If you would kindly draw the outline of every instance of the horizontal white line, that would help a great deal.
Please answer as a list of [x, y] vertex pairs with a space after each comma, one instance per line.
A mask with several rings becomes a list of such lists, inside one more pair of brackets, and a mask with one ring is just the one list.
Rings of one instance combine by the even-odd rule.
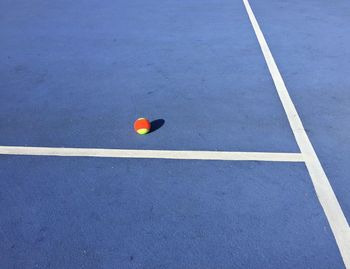
[[80, 148], [60, 148], [38, 147], [1, 146], [0, 147], [0, 154], [5, 155], [12, 155], [59, 156], [84, 157], [98, 157], [121, 158], [138, 158], [171, 159], [203, 160], [216, 160], [239, 161], [262, 161], [285, 162], [303, 162], [304, 160], [300, 153], [283, 153], [261, 152], [235, 152], [213, 151], [187, 151], [165, 150], [141, 150], [119, 149]]

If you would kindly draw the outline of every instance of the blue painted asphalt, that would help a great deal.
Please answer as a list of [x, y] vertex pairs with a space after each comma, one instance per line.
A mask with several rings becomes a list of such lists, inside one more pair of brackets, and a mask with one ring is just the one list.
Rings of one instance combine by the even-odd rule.
[[[11, 3], [3, 10], [2, 21], [7, 27], [1, 30], [1, 41], [0, 47], [5, 63], [1, 66], [0, 121], [1, 125], [0, 140], [2, 145], [13, 145], [124, 148], [260, 151], [276, 151], [299, 152], [272, 82], [251, 26], [241, 2], [227, 0], [218, 5], [214, 1], [196, 2], [148, 1], [146, 7], [143, 1], [76, 2], [66, 1], [19, 6], [10, 9]], [[133, 121], [140, 116], [165, 120], [165, 124], [158, 133], [147, 138], [136, 136], [133, 131]]]
[[322, 1], [291, 2], [271, 1], [263, 3], [258, 1], [252, 1], [251, 3], [274, 56], [287, 85], [290, 94], [293, 99], [303, 121], [305, 127], [341, 205], [349, 223], [350, 221], [350, 186], [349, 182], [350, 168], [350, 84], [350, 58], [349, 15], [350, 3], [346, 1], [337, 1], [336, 6], [332, 2]]
[[[315, 194], [304, 164], [261, 163], [253, 162], [219, 162], [156, 160], [99, 159], [0, 156], [0, 184], [2, 208], [0, 212], [2, 265], [6, 268], [320, 268], [342, 268], [342, 261], [329, 226]], [[16, 169], [7, 169], [15, 165]]]
[[[29, 3], [19, 0], [0, 2], [0, 47], [0, 145], [111, 148], [299, 152], [242, 2], [238, 0], [170, 1], [102, 1], [36, 1]], [[273, 268], [343, 268], [339, 252], [304, 165], [284, 163], [224, 162], [33, 157], [0, 156], [0, 259], [2, 268]], [[346, 8], [350, 5], [342, 0], [335, 6], [325, 2], [273, 1], [250, 1], [302, 119], [346, 215], [350, 217], [349, 176], [349, 94], [350, 78], [346, 77], [348, 66], [349, 44]], [[162, 127], [148, 136], [136, 136], [132, 129], [133, 120], [141, 116], [166, 120]]]

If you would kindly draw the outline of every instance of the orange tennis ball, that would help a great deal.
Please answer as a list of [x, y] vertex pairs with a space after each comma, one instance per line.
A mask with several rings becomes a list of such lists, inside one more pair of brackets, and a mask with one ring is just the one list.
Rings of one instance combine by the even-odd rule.
[[151, 129], [151, 125], [148, 119], [144, 118], [138, 118], [134, 123], [134, 128], [137, 133], [141, 135], [143, 135], [149, 133], [150, 129]]

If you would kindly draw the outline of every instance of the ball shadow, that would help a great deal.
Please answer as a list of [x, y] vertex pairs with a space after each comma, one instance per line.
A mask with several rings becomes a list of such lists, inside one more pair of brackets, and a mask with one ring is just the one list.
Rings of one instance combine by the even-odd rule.
[[163, 119], [158, 119], [151, 122], [151, 128], [149, 133], [155, 132], [155, 131], [159, 129], [165, 124], [165, 120]]

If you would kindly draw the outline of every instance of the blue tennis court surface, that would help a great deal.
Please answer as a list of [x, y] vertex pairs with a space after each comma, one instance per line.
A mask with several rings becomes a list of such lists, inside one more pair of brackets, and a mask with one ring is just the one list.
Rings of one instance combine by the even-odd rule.
[[[83, 267], [94, 268], [257, 268], [277, 267], [300, 268], [342, 268], [342, 262], [325, 217], [315, 195], [307, 173], [302, 164], [282, 164], [239, 162], [215, 162], [163, 160], [89, 159], [42, 157], [2, 157], [1, 164], [1, 189], [10, 190], [2, 196], [2, 202], [9, 207], [2, 211], [1, 226], [6, 238], [2, 243], [1, 253], [6, 255], [5, 264], [21, 268], [35, 268], [35, 263], [44, 268], [79, 268]], [[14, 164], [18, 166], [16, 170], [5, 169]]]
[[[38, 1], [27, 2], [18, 0], [0, 2], [0, 198], [0, 268], [299, 268], [350, 268], [350, 176], [350, 76], [349, 2], [305, 1], [208, 0], [166, 1]], [[156, 130], [145, 136], [138, 136], [133, 129], [133, 121], [142, 116], [161, 123]]]
[[[6, 16], [19, 18], [3, 34], [4, 42], [1, 46], [7, 57], [1, 71], [5, 79], [1, 81], [3, 88], [12, 89], [2, 93], [5, 104], [0, 108], [2, 120], [6, 123], [0, 134], [2, 145], [13, 145], [120, 148], [273, 151], [299, 151], [272, 82], [255, 36], [242, 4], [227, 3], [219, 6], [215, 2], [202, 3], [150, 2], [146, 5], [142, 2], [119, 1], [118, 3], [71, 4], [65, 3], [40, 5], [35, 9], [16, 9]], [[163, 119], [165, 123], [162, 131], [145, 139], [134, 135], [132, 127], [133, 120], [141, 115], [153, 119]], [[29, 15], [36, 11], [34, 19]]]

